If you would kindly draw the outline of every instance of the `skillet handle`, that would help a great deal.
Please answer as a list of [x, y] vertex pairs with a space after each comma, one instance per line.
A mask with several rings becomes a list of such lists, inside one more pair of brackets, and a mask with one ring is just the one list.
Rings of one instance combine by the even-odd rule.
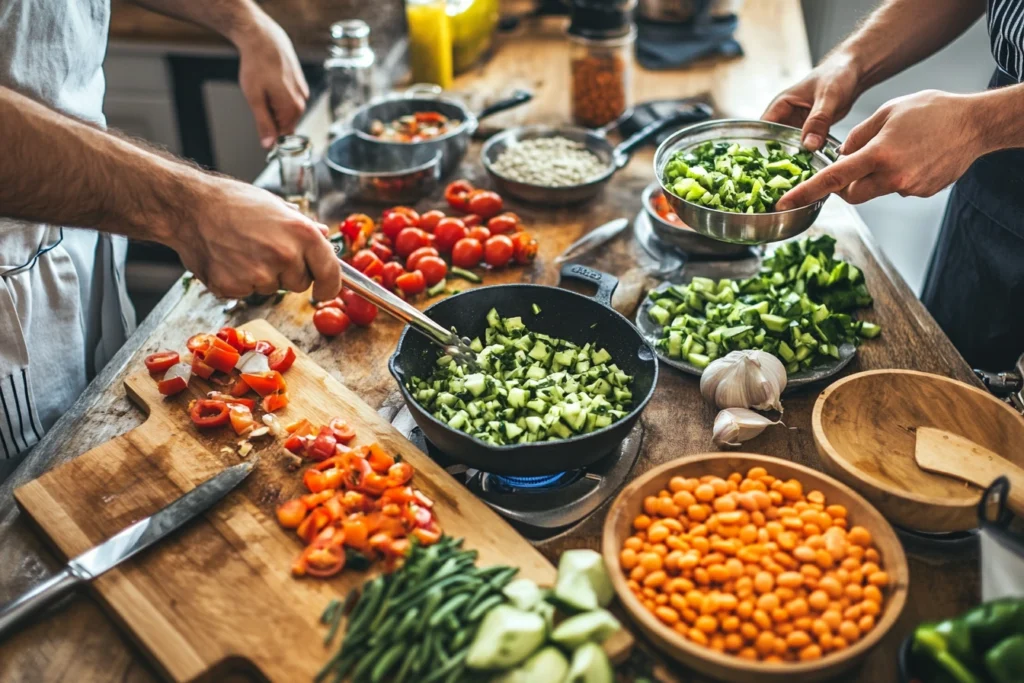
[[632, 153], [637, 149], [668, 128], [699, 122], [711, 117], [711, 109], [704, 103], [694, 103], [688, 107], [678, 111], [666, 118], [654, 121], [618, 145], [613, 151], [613, 160], [617, 168], [621, 168], [627, 164]]
[[527, 90], [521, 89], [517, 89], [512, 95], [508, 97], [493, 103], [483, 108], [476, 116], [479, 121], [493, 115], [516, 107], [533, 99], [533, 93]]
[[597, 290], [592, 298], [599, 303], [611, 309], [612, 296], [619, 283], [618, 277], [578, 264], [564, 264], [560, 271], [560, 280], [573, 280], [596, 284]]

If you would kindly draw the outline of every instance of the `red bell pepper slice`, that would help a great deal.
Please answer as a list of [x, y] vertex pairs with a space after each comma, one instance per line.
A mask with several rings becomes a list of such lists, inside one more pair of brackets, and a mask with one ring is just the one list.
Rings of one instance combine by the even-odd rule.
[[209, 365], [204, 360], [204, 353], [200, 350], [193, 351], [193, 357], [191, 365], [193, 374], [194, 374], [204, 379], [209, 379], [213, 374], [215, 369]]
[[226, 373], [230, 373], [235, 367], [240, 357], [238, 351], [233, 348], [224, 349], [213, 344], [205, 353], [203, 360], [205, 363], [216, 370]]
[[266, 412], [271, 413], [284, 408], [289, 404], [289, 398], [287, 392], [281, 392], [268, 395], [264, 397], [261, 403], [262, 409]]
[[332, 430], [328, 427], [321, 427], [318, 435], [308, 447], [305, 454], [311, 459], [321, 461], [332, 457], [336, 455], [336, 449], [337, 441]]
[[180, 358], [178, 353], [173, 351], [160, 351], [146, 357], [144, 362], [147, 369], [151, 374], [156, 374], [167, 371], [171, 367], [179, 362]]
[[240, 353], [244, 353], [254, 349], [256, 342], [251, 333], [231, 327], [224, 327], [215, 335], [228, 344]]
[[206, 333], [202, 333], [191, 336], [187, 341], [186, 345], [189, 351], [193, 353], [197, 351], [205, 351], [212, 343], [213, 335]]
[[256, 393], [263, 397], [286, 390], [286, 384], [283, 377], [279, 372], [271, 370], [271, 371], [259, 373], [243, 373], [241, 377]]
[[238, 378], [230, 388], [229, 391], [230, 395], [235, 398], [240, 398], [245, 396], [251, 389], [243, 379]]
[[255, 409], [256, 404], [254, 399], [234, 396], [233, 394], [214, 391], [208, 393], [207, 398], [211, 400], [218, 400], [230, 404], [234, 404], [243, 406], [247, 408], [251, 411]]
[[264, 355], [269, 356], [275, 351], [274, 345], [264, 340], [261, 340], [256, 342], [253, 350]]
[[222, 401], [218, 401], [203, 399], [194, 402], [190, 409], [190, 416], [193, 422], [200, 428], [209, 428], [221, 426], [228, 423], [230, 418], [228, 405]]

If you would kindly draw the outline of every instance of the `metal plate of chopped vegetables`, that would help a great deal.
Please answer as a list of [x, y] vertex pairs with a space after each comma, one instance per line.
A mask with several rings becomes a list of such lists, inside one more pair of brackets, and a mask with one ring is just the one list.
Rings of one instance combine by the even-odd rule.
[[778, 356], [788, 370], [788, 388], [795, 388], [831, 377], [841, 371], [852, 359], [861, 340], [877, 337], [881, 330], [877, 324], [852, 318], [851, 312], [872, 304], [860, 270], [850, 263], [835, 258], [833, 237], [823, 235], [780, 244], [764, 261], [759, 273], [750, 278], [713, 280], [696, 276], [685, 284], [664, 283], [648, 293], [638, 311], [636, 322], [642, 334], [654, 345], [661, 362], [698, 377], [708, 363], [735, 349], [757, 348]]

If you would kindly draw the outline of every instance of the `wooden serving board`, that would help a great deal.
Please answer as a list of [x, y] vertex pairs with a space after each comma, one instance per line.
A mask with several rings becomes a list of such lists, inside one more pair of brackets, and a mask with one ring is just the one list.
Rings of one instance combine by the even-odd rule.
[[[148, 551], [95, 580], [92, 586], [101, 604], [133, 636], [165, 676], [174, 680], [222, 680], [233, 673], [254, 674], [275, 681], [308, 681], [331, 654], [321, 643], [325, 630], [317, 621], [327, 601], [363, 583], [372, 573], [347, 570], [330, 580], [294, 579], [289, 569], [302, 544], [295, 534], [278, 526], [274, 510], [277, 503], [304, 492], [300, 471], [289, 471], [281, 444], [265, 436], [256, 470], [215, 508]], [[229, 427], [199, 434], [187, 415], [188, 400], [206, 388], [193, 379], [191, 390], [165, 400], [158, 392], [154, 381], [144, 370], [126, 379], [127, 395], [149, 415], [139, 427], [92, 450], [14, 491], [16, 500], [65, 558], [73, 557], [165, 505], [225, 467], [239, 462], [239, 455], [221, 452], [222, 447], [236, 445], [237, 438]], [[340, 415], [357, 429], [356, 445], [378, 442], [389, 452], [399, 454], [415, 468], [414, 484], [435, 501], [435, 512], [444, 530], [480, 552], [479, 565], [508, 564], [521, 567], [520, 575], [550, 586], [556, 569], [508, 524], [402, 436], [363, 401], [298, 350], [297, 362], [286, 374], [292, 404], [279, 414], [284, 421], [305, 417], [318, 424]], [[242, 327], [277, 346], [291, 343], [266, 321], [256, 320]]]

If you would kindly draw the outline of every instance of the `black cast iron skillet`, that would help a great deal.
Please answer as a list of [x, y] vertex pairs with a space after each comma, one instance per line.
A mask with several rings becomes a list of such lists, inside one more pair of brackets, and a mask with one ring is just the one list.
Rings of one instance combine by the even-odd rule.
[[[462, 336], [482, 338], [486, 325], [485, 315], [494, 307], [502, 317], [521, 316], [528, 329], [582, 345], [590, 341], [606, 349], [619, 367], [634, 378], [631, 387], [634, 399], [632, 412], [608, 427], [564, 440], [505, 446], [493, 446], [448, 426], [425, 411], [409, 392], [405, 384], [411, 377], [427, 377], [434, 368], [439, 352], [437, 346], [423, 335], [406, 327], [389, 362], [389, 369], [398, 382], [410, 412], [427, 439], [454, 461], [491, 473], [520, 476], [552, 474], [583, 467], [597, 461], [619, 446], [636, 422], [653, 393], [657, 382], [658, 364], [653, 348], [627, 319], [611, 308], [611, 296], [619, 281], [613, 276], [576, 264], [566, 264], [561, 271], [561, 278], [590, 282], [598, 287], [595, 295], [590, 297], [556, 287], [537, 285], [499, 285], [473, 289], [447, 298], [425, 310], [426, 314], [445, 328], [455, 327]], [[536, 315], [531, 311], [534, 303], [542, 310]]]

